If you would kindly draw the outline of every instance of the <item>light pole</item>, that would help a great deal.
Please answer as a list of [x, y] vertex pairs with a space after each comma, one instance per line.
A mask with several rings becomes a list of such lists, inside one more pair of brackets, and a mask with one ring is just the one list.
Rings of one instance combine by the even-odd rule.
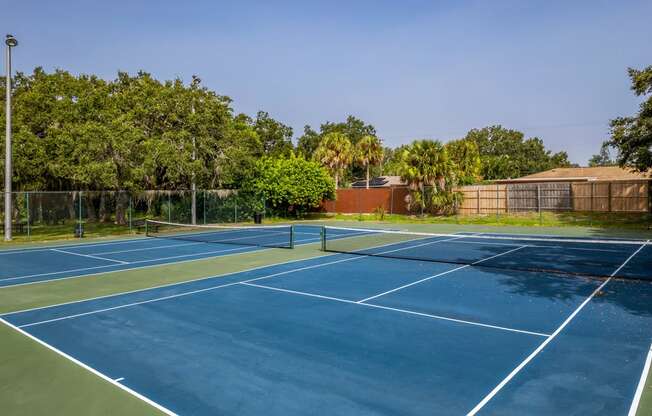
[[11, 124], [11, 48], [17, 46], [18, 42], [13, 35], [7, 34], [5, 39], [6, 49], [6, 82], [5, 86], [6, 90], [6, 131], [5, 154], [5, 188], [4, 221], [4, 241], [11, 241], [12, 237], [12, 230], [11, 226], [13, 209], [12, 211], [12, 157]]

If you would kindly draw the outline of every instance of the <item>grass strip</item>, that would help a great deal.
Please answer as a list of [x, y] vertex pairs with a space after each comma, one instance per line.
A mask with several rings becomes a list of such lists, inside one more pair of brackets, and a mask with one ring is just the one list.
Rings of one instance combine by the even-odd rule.
[[92, 416], [109, 415], [162, 415], [163, 413], [136, 397], [131, 395], [33, 340], [28, 338], [6, 325], [0, 322], [0, 365], [2, 377], [0, 379], [0, 403], [2, 403], [2, 414], [18, 416], [47, 415], [55, 416], [82, 415]]

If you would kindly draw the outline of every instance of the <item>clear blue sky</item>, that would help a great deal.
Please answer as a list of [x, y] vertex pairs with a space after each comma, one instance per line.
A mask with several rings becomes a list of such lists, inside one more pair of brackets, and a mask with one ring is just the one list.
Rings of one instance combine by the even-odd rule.
[[628, 66], [640, 68], [652, 64], [652, 1], [335, 1], [102, 1], [0, 1], [0, 31], [16, 35], [20, 42], [14, 56], [16, 70], [30, 71], [36, 66], [65, 69], [77, 73], [93, 73], [112, 80], [118, 70], [133, 72], [142, 69], [161, 79], [180, 77], [188, 83], [193, 73], [199, 75], [207, 87], [233, 98], [236, 111], [253, 115], [261, 109], [294, 128], [297, 137], [307, 123], [316, 128], [324, 121], [341, 121], [350, 113], [374, 125], [387, 145], [395, 146], [417, 138], [449, 139], [463, 136], [471, 128], [500, 124], [543, 139], [552, 151], [567, 150], [572, 161], [584, 164], [607, 136], [609, 118], [636, 113], [639, 101], [630, 91], [626, 70]]

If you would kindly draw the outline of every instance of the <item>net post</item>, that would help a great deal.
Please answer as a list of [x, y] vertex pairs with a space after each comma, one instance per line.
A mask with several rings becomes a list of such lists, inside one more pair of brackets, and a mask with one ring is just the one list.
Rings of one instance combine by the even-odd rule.
[[320, 230], [321, 249], [322, 251], [326, 251], [326, 227], [324, 226], [322, 226]]
[[294, 225], [290, 225], [290, 244], [289, 248], [292, 249], [294, 249]]
[[148, 236], [149, 236], [149, 228], [148, 230], [149, 219], [145, 218], [145, 235]]

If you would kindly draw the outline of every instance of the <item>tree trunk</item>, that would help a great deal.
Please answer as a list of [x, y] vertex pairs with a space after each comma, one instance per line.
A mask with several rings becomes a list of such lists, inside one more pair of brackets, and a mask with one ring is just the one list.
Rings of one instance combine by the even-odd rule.
[[370, 172], [370, 168], [369, 164], [367, 164], [366, 169], [366, 189], [369, 189], [369, 181], [370, 177], [369, 177]]
[[336, 172], [335, 177], [335, 185], [337, 191], [339, 184], [339, 176]]
[[118, 192], [116, 199], [116, 212], [115, 225], [127, 225], [126, 210], [126, 206], [128, 202], [127, 193], [125, 192]]

